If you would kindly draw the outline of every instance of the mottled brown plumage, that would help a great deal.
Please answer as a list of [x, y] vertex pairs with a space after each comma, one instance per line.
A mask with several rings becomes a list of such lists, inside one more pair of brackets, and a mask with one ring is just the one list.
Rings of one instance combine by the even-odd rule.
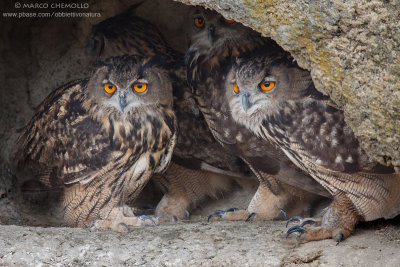
[[[183, 205], [188, 210], [201, 200], [215, 192], [215, 184], [222, 185], [216, 187], [229, 188], [229, 183], [222, 186], [224, 179], [219, 182], [213, 182], [220, 177], [210, 172], [234, 176], [250, 176], [250, 171], [241, 159], [225, 150], [213, 137], [202, 115], [196, 105], [186, 80], [186, 67], [184, 61], [184, 55], [170, 48], [157, 29], [148, 22], [133, 15], [134, 7], [124, 13], [106, 20], [93, 27], [92, 33], [88, 40], [87, 48], [90, 53], [100, 58], [112, 55], [139, 54], [154, 54], [161, 58], [167, 63], [167, 67], [173, 87], [174, 103], [174, 110], [178, 119], [179, 133], [172, 160], [177, 164], [172, 164], [166, 173], [162, 175], [162, 179], [155, 179], [156, 182], [162, 183], [162, 187], [170, 200], [169, 203], [175, 201], [174, 196], [185, 195], [185, 192], [195, 192], [196, 198], [191, 194], [187, 195], [186, 199], [194, 202]], [[175, 215], [182, 218], [182, 207], [172, 207], [163, 208], [167, 215]], [[195, 185], [201, 183], [201, 188]], [[208, 175], [214, 176], [212, 180]]]
[[[140, 218], [134, 216], [125, 205], [126, 201], [133, 199], [138, 195], [153, 173], [159, 173], [166, 169], [171, 159], [177, 133], [177, 123], [172, 108], [172, 85], [162, 63], [153, 57], [124, 56], [111, 58], [100, 62], [90, 78], [80, 80], [67, 84], [51, 93], [40, 105], [35, 115], [24, 129], [14, 147], [14, 160], [17, 174], [25, 174], [30, 179], [39, 180], [49, 188], [60, 187], [64, 188], [63, 206], [65, 211], [65, 220], [69, 225], [82, 227], [95, 220], [98, 227], [105, 228], [120, 229], [120, 223], [135, 225], [141, 223]], [[138, 87], [148, 87], [145, 91], [139, 93]]]
[[169, 169], [164, 173], [153, 176], [152, 180], [156, 181], [157, 185], [161, 186], [162, 191], [165, 193], [161, 200], [157, 205], [155, 212], [156, 215], [160, 215], [165, 214], [171, 216], [175, 216], [180, 219], [188, 219], [192, 210], [198, 207], [202, 201], [209, 199], [217, 199], [222, 197], [228, 192], [233, 190], [236, 184], [232, 178], [223, 174], [201, 170], [202, 169], [193, 169], [177, 164], [173, 161]]
[[309, 72], [298, 67], [296, 63], [288, 59], [288, 54], [282, 50], [273, 52], [267, 46], [254, 53], [240, 57], [231, 66], [226, 79], [226, 96], [232, 115], [236, 122], [245, 126], [259, 137], [273, 143], [298, 167], [309, 174], [332, 194], [334, 201], [324, 214], [319, 227], [306, 230], [299, 226], [292, 228], [289, 233], [296, 231], [305, 232], [302, 239], [306, 241], [333, 238], [340, 242], [344, 238], [348, 237], [358, 221], [363, 220], [369, 221], [380, 218], [392, 218], [400, 213], [400, 175], [394, 173], [393, 169], [379, 164], [371, 159], [363, 150], [350, 127], [346, 124], [343, 112], [328, 103], [327, 98], [315, 89]]
[[[281, 208], [289, 209], [291, 204], [300, 204], [299, 199], [306, 193], [292, 186], [299, 187], [309, 191], [327, 196], [327, 192], [310, 177], [306, 175], [293, 165], [288, 158], [270, 143], [257, 137], [244, 127], [235, 123], [231, 115], [229, 107], [224, 96], [225, 92], [224, 85], [227, 69], [234, 59], [236, 57], [255, 50], [262, 46], [268, 46], [274, 49], [278, 46], [272, 41], [249, 29], [240, 24], [225, 19], [215, 12], [197, 8], [193, 16], [193, 30], [191, 34], [191, 45], [186, 55], [188, 81], [191, 87], [198, 106], [215, 138], [226, 149], [246, 162], [259, 179], [261, 188], [248, 209], [257, 213], [260, 218], [269, 219], [276, 218], [280, 213]], [[249, 212], [240, 218], [245, 219]], [[259, 207], [255, 211], [252, 207]]]

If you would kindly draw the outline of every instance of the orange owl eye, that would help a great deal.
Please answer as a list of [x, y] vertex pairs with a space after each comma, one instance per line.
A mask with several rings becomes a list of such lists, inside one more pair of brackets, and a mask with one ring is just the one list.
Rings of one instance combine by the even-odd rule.
[[111, 83], [105, 83], [104, 86], [104, 90], [109, 94], [111, 94], [115, 92], [116, 88], [116, 86]]
[[205, 21], [204, 18], [200, 17], [196, 17], [198, 18], [194, 18], [194, 23], [197, 28], [201, 28], [205, 25]]
[[261, 82], [259, 85], [260, 89], [263, 91], [268, 91], [272, 90], [275, 86], [275, 82], [271, 81], [264, 81], [266, 82]]
[[231, 24], [235, 22], [235, 20], [231, 19], [229, 19], [223, 18], [223, 22], [227, 24]]
[[147, 83], [140, 82], [136, 82], [138, 83], [135, 83], [132, 87], [134, 91], [138, 93], [142, 93], [146, 91], [148, 86]]
[[240, 92], [240, 90], [237, 84], [235, 82], [233, 85], [233, 90], [235, 94], [239, 94]]

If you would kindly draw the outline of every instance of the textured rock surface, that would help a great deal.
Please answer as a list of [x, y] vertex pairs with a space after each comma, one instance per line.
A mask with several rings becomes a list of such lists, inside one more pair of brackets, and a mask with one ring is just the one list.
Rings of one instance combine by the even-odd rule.
[[311, 70], [313, 79], [318, 90], [327, 94], [345, 111], [346, 119], [368, 154], [378, 161], [400, 167], [400, 0], [386, 1], [356, 0], [347, 1], [341, 0], [302, 1], [290, 0], [285, 1], [273, 0], [222, 0], [218, 1], [206, 0], [177, 0], [184, 3], [201, 5], [214, 9], [228, 18], [232, 18], [272, 38], [286, 50], [290, 52], [302, 67]]
[[90, 232], [84, 229], [60, 228], [23, 227], [15, 226], [0, 226], [0, 266], [7, 266], [294, 266], [306, 266], [310, 267], [325, 266], [400, 266], [400, 260], [398, 254], [400, 247], [399, 227], [391, 225], [377, 226], [378, 230], [359, 229], [352, 238], [346, 240], [338, 246], [331, 240], [326, 240], [305, 244], [298, 247], [289, 246], [285, 240], [283, 231], [285, 227], [283, 222], [252, 223], [238, 222], [224, 222], [202, 223], [189, 223], [167, 224], [155, 227], [135, 228], [130, 233], [122, 234], [108, 231], [100, 232]]

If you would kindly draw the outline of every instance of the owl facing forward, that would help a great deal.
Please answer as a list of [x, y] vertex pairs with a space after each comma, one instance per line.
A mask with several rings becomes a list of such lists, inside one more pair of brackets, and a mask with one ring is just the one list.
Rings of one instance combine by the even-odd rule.
[[394, 169], [380, 165], [369, 158], [360, 146], [351, 129], [345, 122], [343, 111], [337, 109], [330, 100], [315, 89], [309, 72], [300, 68], [293, 61], [289, 60], [285, 52], [271, 53], [266, 49], [255, 54], [249, 54], [238, 58], [231, 66], [225, 81], [225, 92], [232, 116], [237, 123], [245, 126], [257, 136], [274, 144], [297, 166], [308, 174], [329, 191], [334, 200], [321, 219], [315, 223], [319, 226], [307, 228], [302, 224], [289, 229], [288, 234], [295, 232], [302, 232], [301, 240], [306, 241], [333, 238], [339, 242], [350, 235], [357, 222], [361, 220], [369, 221], [380, 218], [392, 218], [400, 213], [400, 175], [393, 173]]
[[[91, 34], [88, 39], [87, 48], [89, 53], [101, 59], [105, 57], [128, 54], [135, 55], [156, 55], [163, 58], [164, 62], [168, 63], [168, 70], [173, 87], [174, 109], [178, 122], [179, 131], [172, 159], [173, 163], [162, 175], [155, 175], [151, 179], [165, 194], [161, 203], [166, 205], [158, 205], [155, 213], [172, 216], [184, 219], [190, 209], [209, 196], [213, 197], [218, 195], [214, 192], [226, 191], [231, 188], [232, 182], [214, 173], [216, 172], [230, 175], [247, 176], [248, 170], [241, 160], [225, 150], [221, 146], [213, 137], [203, 117], [199, 113], [187, 84], [186, 77], [186, 68], [183, 54], [169, 47], [157, 28], [149, 22], [134, 15], [136, 6], [132, 6], [125, 12], [105, 20], [94, 26]], [[152, 188], [153, 183], [148, 187]]]
[[278, 47], [272, 40], [263, 37], [258, 33], [234, 21], [225, 18], [213, 11], [196, 8], [193, 13], [192, 22], [192, 32], [190, 33], [191, 45], [186, 55], [187, 65], [187, 78], [197, 104], [209, 127], [215, 139], [231, 154], [241, 158], [250, 168], [260, 181], [260, 185], [247, 210], [233, 213], [221, 214], [226, 219], [245, 219], [252, 213], [257, 213], [257, 218], [267, 220], [282, 216], [279, 210], [284, 209], [293, 214], [299, 212], [292, 210], [308, 205], [311, 196], [297, 187], [326, 196], [326, 190], [304, 173], [293, 165], [287, 157], [273, 146], [270, 142], [260, 139], [243, 126], [234, 121], [225, 98], [224, 82], [227, 69], [236, 57], [256, 50], [260, 47], [267, 46], [274, 50]]
[[16, 142], [14, 149], [14, 159], [17, 176], [39, 181], [49, 188], [64, 187], [63, 203], [65, 220], [69, 225], [83, 227], [95, 220], [98, 227], [120, 230], [121, 223], [128, 225], [135, 225], [143, 222], [142, 217], [135, 217], [125, 205], [126, 200], [136, 197], [147, 182], [152, 174], [163, 171], [169, 164], [175, 144], [177, 124], [172, 108], [172, 86], [167, 73], [155, 57], [123, 56], [113, 57], [99, 63], [91, 77], [70, 83], [56, 90], [45, 99]]

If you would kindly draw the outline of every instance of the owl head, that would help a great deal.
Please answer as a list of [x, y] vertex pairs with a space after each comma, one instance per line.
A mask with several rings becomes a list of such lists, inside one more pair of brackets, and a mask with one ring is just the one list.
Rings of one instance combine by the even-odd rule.
[[239, 58], [236, 58], [234, 63], [230, 67], [224, 83], [225, 91], [225, 96], [228, 102], [234, 120], [250, 129], [255, 129], [266, 117], [277, 115], [288, 101], [299, 99], [308, 94], [313, 87], [313, 83], [309, 72], [300, 68], [286, 52], [273, 49], [271, 50], [263, 51]]
[[101, 108], [99, 110], [121, 115], [156, 109], [161, 107], [168, 108], [172, 106], [173, 99], [172, 92], [172, 85], [165, 67], [158, 57], [121, 56], [117, 57], [112, 57], [98, 63], [93, 74], [88, 82], [88, 97]]
[[196, 7], [193, 12], [190, 23], [192, 24], [189, 34], [190, 44], [192, 48], [195, 47], [200, 52], [204, 52], [212, 48], [217, 48], [226, 45], [227, 40], [228, 41], [236, 42], [235, 41], [245, 37], [250, 33], [259, 34], [255, 32], [230, 18], [226, 18], [214, 11], [205, 9], [200, 7]]
[[104, 59], [113, 56], [128, 54], [137, 54], [135, 50], [135, 45], [141, 38], [142, 33], [141, 29], [146, 29], [150, 36], [155, 31], [154, 27], [146, 21], [135, 16], [134, 15], [134, 10], [144, 2], [139, 3], [131, 6], [124, 12], [115, 16], [106, 19], [93, 26], [91, 32], [87, 38], [86, 43], [86, 56]]

